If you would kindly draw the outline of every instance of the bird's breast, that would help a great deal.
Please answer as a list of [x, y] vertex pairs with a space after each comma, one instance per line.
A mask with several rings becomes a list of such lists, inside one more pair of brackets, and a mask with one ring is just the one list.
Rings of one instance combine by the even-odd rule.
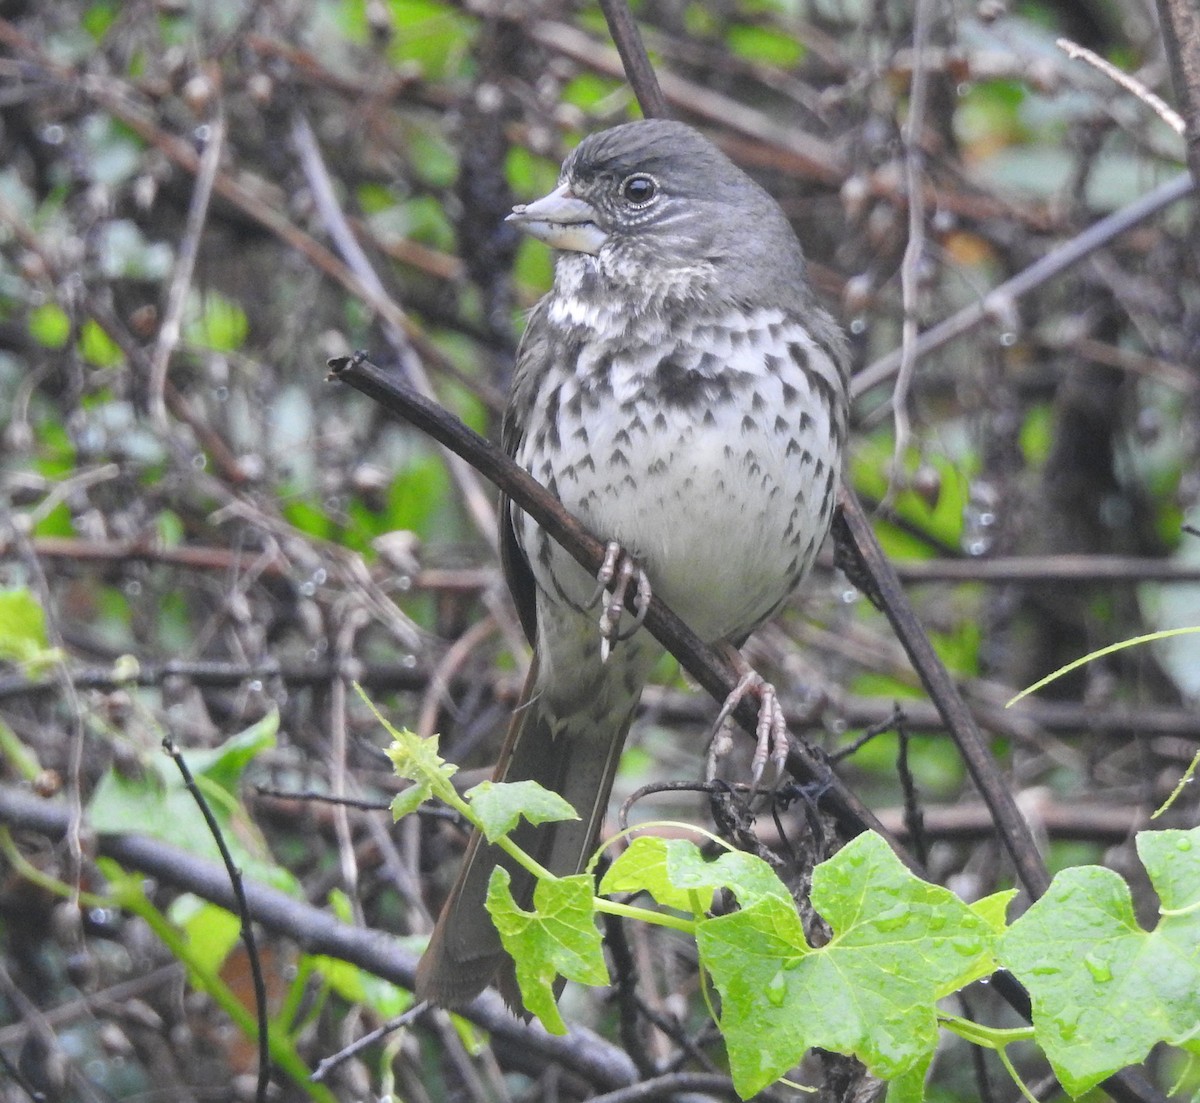
[[[602, 540], [616, 540], [643, 565], [656, 592], [705, 639], [744, 635], [775, 611], [807, 570], [828, 527], [839, 466], [843, 416], [838, 366], [798, 321], [774, 310], [702, 320], [655, 324], [612, 340], [583, 340], [570, 374], [549, 373], [517, 458]], [[595, 583], [528, 525], [521, 536], [540, 586], [574, 603], [586, 600]]]

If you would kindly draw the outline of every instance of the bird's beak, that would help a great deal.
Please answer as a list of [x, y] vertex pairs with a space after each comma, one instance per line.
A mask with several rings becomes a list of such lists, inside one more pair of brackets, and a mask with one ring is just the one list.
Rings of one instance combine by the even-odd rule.
[[596, 255], [608, 236], [597, 224], [595, 208], [571, 193], [569, 183], [563, 183], [548, 195], [531, 203], [516, 205], [506, 220], [515, 224], [524, 231], [558, 249]]

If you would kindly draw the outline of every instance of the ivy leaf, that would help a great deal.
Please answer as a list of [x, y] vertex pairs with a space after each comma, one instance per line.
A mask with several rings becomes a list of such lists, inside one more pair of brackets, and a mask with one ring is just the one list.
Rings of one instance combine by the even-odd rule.
[[1137, 923], [1128, 886], [1116, 872], [1095, 866], [1070, 868], [1056, 875], [1047, 893], [1013, 924], [998, 945], [1001, 960], [1029, 990], [1033, 1006], [1035, 1034], [1064, 1088], [1075, 1097], [1127, 1065], [1140, 1063], [1157, 1041], [1186, 1046], [1200, 1031], [1200, 827], [1189, 831], [1165, 830], [1138, 834], [1137, 850], [1160, 900], [1160, 921], [1153, 931], [1143, 930]]
[[997, 892], [974, 902], [970, 906], [971, 911], [984, 920], [997, 936], [1003, 934], [1006, 929], [1006, 914], [1009, 905], [1019, 892], [1015, 888]]
[[559, 975], [591, 986], [606, 985], [609, 981], [594, 915], [594, 880], [588, 873], [536, 882], [531, 912], [519, 908], [511, 893], [509, 871], [498, 865], [490, 876], [486, 904], [505, 948], [516, 963], [516, 975], [524, 1004], [550, 1033], [565, 1034], [567, 1029], [557, 1009], [553, 984]]
[[825, 947], [811, 949], [791, 901], [767, 894], [738, 912], [696, 924], [701, 958], [722, 996], [721, 1029], [726, 1038], [735, 1089], [745, 1098], [782, 1076], [814, 1045], [859, 1057], [875, 1074], [890, 1080], [904, 1075], [906, 1084], [931, 1058], [938, 1034], [935, 1003], [941, 997], [993, 969], [991, 924], [948, 891], [911, 875], [879, 836], [866, 832], [814, 871], [812, 902], [834, 929], [834, 937]]
[[501, 783], [486, 781], [475, 786], [466, 794], [481, 830], [490, 843], [512, 831], [522, 815], [532, 824], [578, 819], [575, 809], [561, 796], [532, 781]]
[[769, 865], [755, 856], [735, 851], [722, 853], [715, 861], [707, 859], [696, 844], [688, 840], [643, 836], [633, 840], [628, 848], [614, 860], [601, 882], [600, 893], [648, 891], [660, 905], [692, 913], [705, 907], [716, 889], [728, 888], [733, 892], [744, 907], [764, 896], [777, 896], [791, 903], [791, 895]]

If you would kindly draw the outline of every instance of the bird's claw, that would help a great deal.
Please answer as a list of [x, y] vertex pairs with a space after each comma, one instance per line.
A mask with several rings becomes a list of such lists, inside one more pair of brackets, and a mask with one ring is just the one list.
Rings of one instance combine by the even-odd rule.
[[[602, 600], [604, 604], [599, 621], [601, 641], [601, 660], [606, 662], [614, 644], [629, 639], [644, 623], [651, 596], [651, 589], [648, 577], [632, 557], [625, 553], [619, 544], [614, 541], [608, 543], [604, 560], [597, 574], [597, 588], [588, 605], [594, 605]], [[635, 612], [633, 620], [623, 629], [620, 624], [631, 580], [636, 577]]]
[[751, 762], [751, 790], [757, 790], [769, 760], [775, 769], [775, 777], [781, 776], [786, 764], [788, 749], [788, 736], [784, 714], [774, 686], [752, 670], [747, 669], [725, 700], [714, 724], [714, 731], [720, 731], [739, 704], [748, 695], [755, 695], [760, 701], [756, 731], [756, 746]]

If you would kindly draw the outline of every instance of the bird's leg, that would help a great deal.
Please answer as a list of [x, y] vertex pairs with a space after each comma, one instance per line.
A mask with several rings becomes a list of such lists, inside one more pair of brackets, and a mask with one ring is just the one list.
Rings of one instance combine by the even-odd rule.
[[788, 737], [784, 715], [773, 685], [766, 681], [751, 668], [737, 649], [727, 645], [725, 649], [728, 657], [739, 675], [738, 683], [725, 700], [713, 726], [714, 740], [741, 701], [748, 695], [756, 696], [760, 701], [756, 731], [756, 746], [751, 765], [751, 788], [757, 790], [768, 761], [775, 767], [776, 777], [780, 776], [786, 764], [788, 749]]
[[[630, 638], [643, 624], [651, 597], [651, 588], [647, 575], [616, 541], [607, 543], [605, 558], [597, 575], [598, 588], [588, 604], [593, 606], [603, 598], [604, 605], [599, 622], [602, 661], [607, 661], [613, 644]], [[620, 622], [631, 581], [636, 575], [635, 618], [624, 630], [620, 629]]]

